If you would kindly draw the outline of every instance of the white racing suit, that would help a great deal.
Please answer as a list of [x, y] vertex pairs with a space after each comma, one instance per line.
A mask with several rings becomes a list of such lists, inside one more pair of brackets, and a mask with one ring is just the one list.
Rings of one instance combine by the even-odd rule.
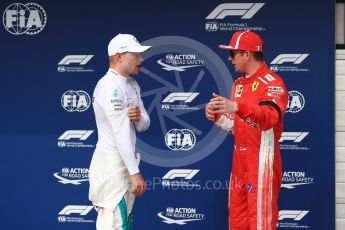
[[[99, 80], [93, 94], [93, 104], [98, 132], [98, 139], [97, 146], [92, 158], [89, 171], [89, 180], [90, 184], [89, 193], [89, 198], [97, 210], [98, 214], [96, 226], [98, 230], [107, 230], [130, 229], [132, 217], [132, 209], [134, 202], [134, 196], [132, 192], [131, 176], [139, 172], [139, 157], [134, 156], [136, 137], [135, 130], [140, 131], [146, 130], [150, 124], [150, 120], [140, 97], [140, 88], [134, 79], [129, 77], [122, 77], [110, 68], [106, 75]], [[139, 106], [141, 113], [141, 118], [139, 122], [131, 122], [127, 115], [128, 107], [134, 105]]]

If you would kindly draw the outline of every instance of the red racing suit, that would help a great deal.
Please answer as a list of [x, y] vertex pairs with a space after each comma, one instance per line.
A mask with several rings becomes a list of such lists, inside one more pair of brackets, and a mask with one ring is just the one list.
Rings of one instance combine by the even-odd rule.
[[275, 73], [268, 69], [264, 62], [259, 68], [256, 73], [247, 78], [243, 76], [237, 79], [233, 85], [231, 95], [231, 100], [238, 102], [238, 111], [234, 114], [217, 114], [215, 123], [222, 128], [234, 134], [234, 148], [233, 155], [232, 172], [230, 180], [229, 199], [229, 229], [234, 230], [240, 229], [261, 230], [267, 230], [276, 229], [278, 217], [278, 196], [281, 184], [282, 172], [282, 167], [279, 142], [283, 128], [283, 119], [288, 100], [288, 92], [282, 79]]

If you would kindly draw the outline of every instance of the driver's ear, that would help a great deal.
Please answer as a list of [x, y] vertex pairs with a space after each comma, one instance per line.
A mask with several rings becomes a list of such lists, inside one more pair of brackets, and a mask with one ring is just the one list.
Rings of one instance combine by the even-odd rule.
[[251, 57], [250, 56], [252, 53], [248, 51], [245, 51], [246, 56], [247, 60]]
[[117, 53], [115, 56], [116, 61], [121, 63], [122, 62], [122, 58], [123, 54], [121, 53]]

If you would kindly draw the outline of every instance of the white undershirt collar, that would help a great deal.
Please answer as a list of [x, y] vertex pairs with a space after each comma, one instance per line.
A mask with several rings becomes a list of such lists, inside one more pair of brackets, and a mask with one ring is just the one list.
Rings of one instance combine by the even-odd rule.
[[123, 76], [117, 72], [117, 71], [112, 68], [109, 68], [109, 71], [114, 74], [117, 78], [118, 79], [122, 81], [122, 82], [126, 82], [131, 79], [131, 77], [127, 77]]

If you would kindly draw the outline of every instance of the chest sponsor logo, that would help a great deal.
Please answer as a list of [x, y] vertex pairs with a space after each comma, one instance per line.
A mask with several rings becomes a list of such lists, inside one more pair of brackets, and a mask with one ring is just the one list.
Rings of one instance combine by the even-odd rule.
[[235, 97], [241, 97], [243, 90], [244, 86], [242, 85], [237, 85], [235, 91]]
[[267, 81], [271, 82], [275, 80], [275, 79], [272, 75], [268, 74], [264, 77]]
[[253, 121], [248, 117], [244, 120], [244, 121], [250, 126], [254, 128], [258, 128], [259, 126], [259, 124]]
[[285, 90], [281, 87], [275, 86], [269, 86], [268, 89], [269, 92], [274, 93], [283, 93], [284, 91]]

